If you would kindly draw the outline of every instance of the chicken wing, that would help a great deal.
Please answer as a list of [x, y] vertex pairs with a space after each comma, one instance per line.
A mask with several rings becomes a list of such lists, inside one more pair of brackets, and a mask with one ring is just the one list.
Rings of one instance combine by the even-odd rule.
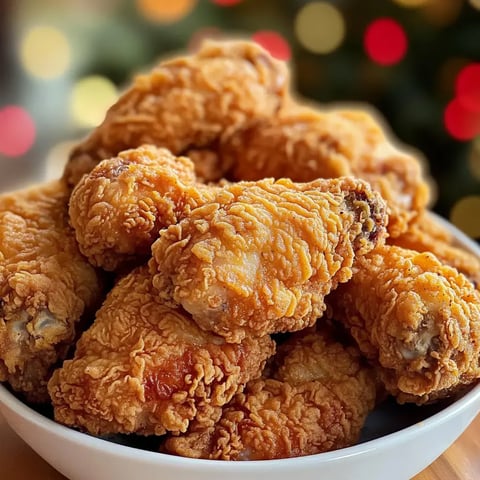
[[355, 275], [347, 284], [343, 285], [328, 298], [330, 314], [346, 325], [368, 359], [379, 368], [381, 377], [388, 391], [401, 402], [426, 403], [449, 395], [480, 378], [480, 294], [466, 277], [455, 269], [442, 263], [431, 252], [421, 253], [396, 246], [384, 245], [357, 259]]
[[325, 309], [324, 296], [341, 283], [350, 279], [354, 257], [370, 250], [384, 238], [387, 219], [384, 203], [380, 196], [372, 191], [366, 182], [347, 177], [340, 179], [324, 180], [298, 185], [285, 178], [276, 182], [271, 179], [233, 184], [221, 189], [214, 200], [193, 210], [188, 217], [162, 231], [152, 248], [154, 258], [151, 262], [154, 286], [166, 301], [173, 300], [187, 310], [202, 329], [222, 335], [230, 342], [239, 342], [247, 335], [262, 336], [269, 333], [298, 330], [312, 325]]
[[[100, 161], [115, 156], [121, 151], [148, 143], [167, 148], [178, 156], [190, 149], [206, 147], [238, 128], [255, 120], [272, 116], [281, 108], [288, 93], [288, 72], [284, 63], [273, 59], [268, 52], [253, 42], [236, 41], [219, 43], [211, 41], [205, 43], [195, 55], [174, 59], [160, 63], [150, 74], [138, 76], [133, 85], [108, 112], [102, 124], [94, 130], [88, 138], [73, 150], [64, 174], [69, 184], [74, 185]], [[202, 173], [208, 172], [213, 177], [205, 180], [219, 180], [224, 172], [204, 168], [201, 164], [199, 168]]]
[[67, 205], [69, 190], [63, 182], [55, 181], [36, 187], [0, 196], [0, 381], [8, 381], [14, 390], [23, 393], [28, 400], [37, 402], [48, 400], [46, 384], [53, 367], [59, 360], [63, 359], [74, 340], [79, 320], [96, 307], [100, 300], [102, 291], [100, 279], [97, 273], [81, 255], [76, 244], [73, 230], [68, 225]]
[[387, 243], [422, 252], [431, 252], [435, 254], [438, 259], [444, 263], [453, 267], [465, 275], [473, 282], [475, 286], [480, 287], [480, 259], [473, 254], [461, 247], [450, 232], [427, 211], [425, 211], [410, 225], [407, 231], [398, 237], [394, 238], [389, 238]]
[[259, 460], [298, 457], [346, 447], [357, 442], [367, 415], [374, 407], [376, 396], [376, 379], [372, 369], [365, 366], [357, 348], [345, 347], [336, 341], [329, 332], [323, 330], [318, 332], [305, 331], [295, 335], [280, 347], [273, 370], [272, 378], [255, 380], [248, 383], [244, 392], [236, 395], [230, 404], [225, 407], [221, 418], [213, 427], [195, 429], [183, 436], [168, 438], [165, 443], [165, 451], [186, 457], [229, 460]]
[[352, 111], [338, 111], [321, 112], [295, 106], [286, 109], [278, 115], [241, 129], [221, 142], [218, 149], [221, 162], [228, 178], [234, 180], [256, 180], [267, 177], [281, 178], [286, 177], [294, 181], [307, 182], [320, 178], [333, 178], [345, 175], [353, 175], [369, 181], [374, 189], [378, 190], [387, 203], [390, 220], [388, 227], [390, 235], [397, 236], [407, 229], [408, 224], [429, 202], [429, 188], [423, 176], [420, 164], [414, 157], [401, 153], [393, 148], [376, 122], [368, 114]]
[[81, 180], [72, 193], [69, 210], [71, 223], [75, 230], [78, 243], [82, 252], [92, 264], [109, 271], [125, 269], [128, 265], [144, 263], [150, 255], [151, 245], [157, 237], [161, 229], [177, 222], [186, 216], [194, 208], [203, 204], [214, 195], [216, 189], [197, 182], [193, 164], [187, 157], [175, 157], [168, 150], [149, 146], [144, 146], [122, 152], [116, 157], [103, 161]]
[[220, 415], [222, 407], [250, 380], [259, 377], [267, 358], [274, 354], [274, 342], [268, 337], [257, 339], [248, 338], [236, 345], [228, 344], [221, 337], [201, 331], [181, 308], [172, 309], [165, 305], [154, 292], [147, 267], [139, 267], [119, 281], [110, 293], [90, 329], [84, 333], [78, 343], [74, 358], [64, 362], [63, 367], [55, 371], [49, 383], [49, 390], [54, 408], [55, 419], [64, 424], [85, 430], [93, 434], [130, 433], [162, 435], [167, 432], [185, 432], [192, 420], [205, 427], [213, 425]]

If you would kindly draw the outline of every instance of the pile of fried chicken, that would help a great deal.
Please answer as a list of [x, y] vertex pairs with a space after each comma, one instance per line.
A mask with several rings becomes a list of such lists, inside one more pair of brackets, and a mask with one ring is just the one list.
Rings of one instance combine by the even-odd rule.
[[207, 42], [193, 55], [162, 62], [148, 74], [140, 75], [107, 114], [104, 121], [72, 151], [62, 178], [41, 186], [0, 196], [0, 379], [29, 403], [51, 402], [57, 422], [95, 435], [130, 434], [159, 436], [160, 451], [189, 457], [230, 460], [253, 460], [296, 457], [342, 448], [357, 443], [367, 415], [389, 394], [400, 403], [426, 404], [461, 393], [480, 379], [480, 260], [457, 244], [452, 234], [428, 212], [430, 189], [417, 157], [394, 148], [373, 116], [360, 111], [333, 110], [319, 111], [292, 98], [287, 67], [253, 42]]

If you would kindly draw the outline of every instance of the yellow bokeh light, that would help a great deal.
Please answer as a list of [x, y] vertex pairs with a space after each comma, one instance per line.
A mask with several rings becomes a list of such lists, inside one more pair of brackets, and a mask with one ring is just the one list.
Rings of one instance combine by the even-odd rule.
[[474, 238], [480, 238], [480, 223], [478, 220], [480, 217], [480, 196], [476, 195], [468, 196], [461, 199], [454, 205], [450, 214], [450, 219], [453, 224], [470, 236]]
[[393, 0], [393, 2], [403, 7], [412, 8], [414, 8], [422, 6], [429, 2], [431, 0]]
[[312, 52], [323, 54], [329, 53], [336, 49], [341, 43], [345, 35], [345, 24], [344, 19], [341, 13], [337, 8], [330, 4], [325, 2], [313, 2], [304, 6], [298, 13], [295, 19], [295, 32], [298, 39], [304, 48]]
[[137, 5], [139, 10], [143, 16], [150, 20], [161, 23], [172, 23], [178, 21], [190, 13], [195, 6], [197, 0], [137, 0]]
[[20, 44], [20, 58], [23, 68], [32, 75], [44, 79], [51, 79], [59, 76], [65, 73], [70, 64], [71, 58], [71, 51], [69, 43], [64, 33], [55, 28], [46, 26], [36, 26], [27, 31], [23, 37]]
[[73, 120], [78, 126], [85, 127], [93, 127], [99, 124], [103, 120], [108, 109], [118, 98], [118, 93], [114, 84], [108, 79], [104, 77], [92, 75], [79, 80], [73, 87], [71, 98], [71, 112]]
[[480, 0], [469, 0], [470, 5], [474, 8], [480, 10]]
[[463, 0], [432, 0], [426, 3], [422, 11], [429, 22], [440, 27], [448, 25], [454, 22], [460, 14], [463, 4]]

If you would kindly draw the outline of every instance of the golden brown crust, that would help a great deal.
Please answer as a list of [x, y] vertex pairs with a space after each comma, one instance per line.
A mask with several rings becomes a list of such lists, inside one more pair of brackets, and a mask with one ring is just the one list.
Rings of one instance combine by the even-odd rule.
[[100, 279], [95, 271], [81, 255], [76, 244], [73, 230], [68, 225], [67, 205], [69, 190], [63, 182], [55, 181], [40, 186], [0, 196], [0, 380], [9, 382], [14, 389], [22, 393], [31, 401], [43, 401], [47, 399], [46, 384], [51, 369], [58, 360], [63, 358], [74, 339], [77, 323], [85, 312], [95, 307], [99, 303], [101, 292]]
[[69, 214], [81, 250], [91, 263], [109, 271], [123, 269], [129, 265], [143, 263], [150, 255], [151, 244], [156, 240], [161, 229], [176, 223], [182, 218], [188, 215], [191, 209], [202, 204], [213, 195], [214, 188], [197, 183], [193, 164], [187, 157], [175, 157], [168, 150], [151, 146], [143, 146], [138, 148], [124, 151], [114, 158], [102, 161], [89, 174], [85, 175], [73, 191], [70, 201]]
[[425, 211], [410, 225], [407, 231], [397, 238], [389, 238], [388, 243], [421, 252], [432, 252], [444, 263], [453, 267], [465, 275], [479, 288], [480, 286], [480, 259], [460, 246], [451, 233], [427, 211]]
[[267, 358], [274, 353], [274, 343], [270, 338], [248, 339], [237, 345], [227, 344], [221, 337], [201, 331], [184, 311], [167, 307], [153, 291], [147, 267], [140, 267], [122, 279], [109, 294], [93, 325], [79, 340], [74, 359], [65, 361], [63, 367], [55, 371], [49, 383], [49, 391], [54, 407], [55, 419], [64, 424], [85, 430], [93, 434], [132, 433], [161, 435], [168, 431], [184, 432], [192, 420], [203, 426], [212, 426], [221, 413], [221, 407], [243, 388], [246, 382], [259, 376]]
[[384, 239], [386, 219], [384, 201], [364, 182], [347, 177], [342, 179], [320, 180], [306, 184], [296, 184], [286, 179], [275, 182], [271, 179], [234, 184], [221, 189], [214, 200], [192, 211], [187, 218], [161, 232], [159, 239], [152, 247], [154, 259], [151, 263], [154, 285], [162, 297], [180, 304], [190, 313], [201, 328], [222, 335], [230, 341], [238, 342], [247, 335], [260, 336], [274, 332], [299, 330], [312, 325], [325, 309], [324, 297], [340, 283], [350, 280], [354, 255], [362, 255]]
[[421, 253], [395, 246], [384, 245], [358, 259], [356, 272], [348, 284], [341, 286], [329, 299], [332, 315], [344, 323], [358, 343], [362, 352], [375, 364], [379, 366], [380, 375], [388, 391], [401, 402], [426, 403], [452, 394], [480, 377], [479, 355], [480, 351], [480, 294], [463, 274], [439, 261], [431, 252]]
[[166, 441], [165, 448], [168, 452], [190, 457], [229, 460], [258, 460], [297, 457], [328, 451], [348, 446], [358, 441], [366, 416], [374, 407], [376, 392], [375, 377], [372, 370], [364, 366], [358, 350], [352, 347], [347, 348], [333, 340], [326, 331], [308, 332], [297, 334], [280, 347], [276, 368], [272, 378], [250, 381], [243, 393], [236, 395], [230, 404], [224, 408], [221, 419], [212, 427], [190, 431], [185, 436], [171, 437]]
[[262, 120], [224, 139], [218, 148], [219, 155], [229, 178], [236, 180], [256, 180], [266, 177], [281, 178], [285, 177], [300, 182], [308, 182], [320, 177], [333, 178], [345, 175], [353, 175], [369, 181], [374, 189], [378, 190], [387, 202], [390, 219], [388, 228], [390, 235], [395, 236], [406, 230], [409, 222], [426, 207], [429, 200], [429, 190], [417, 158], [396, 151], [386, 138], [379, 125], [367, 114], [362, 112], [336, 110], [322, 112], [295, 105], [283, 110], [277, 116]]
[[[235, 41], [222, 43], [206, 42], [195, 55], [177, 58], [161, 63], [148, 74], [138, 76], [131, 87], [107, 113], [105, 120], [72, 153], [64, 175], [70, 185], [74, 185], [100, 161], [114, 156], [123, 150], [149, 144], [167, 148], [178, 156], [190, 149], [207, 147], [225, 135], [229, 135], [236, 129], [252, 121], [274, 115], [281, 107], [288, 92], [288, 74], [285, 64], [272, 58], [265, 50], [252, 42]], [[219, 171], [215, 177], [207, 180], [219, 180], [223, 175]]]

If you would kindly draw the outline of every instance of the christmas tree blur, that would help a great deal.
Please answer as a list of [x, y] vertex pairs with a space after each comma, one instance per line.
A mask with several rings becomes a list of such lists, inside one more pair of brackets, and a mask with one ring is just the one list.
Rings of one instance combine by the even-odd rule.
[[146, 69], [164, 56], [195, 49], [204, 38], [251, 37], [291, 65], [298, 95], [328, 107], [332, 104], [369, 104], [381, 114], [398, 140], [415, 148], [425, 160], [438, 192], [432, 208], [456, 223], [475, 238], [480, 238], [480, 0], [339, 0], [333, 1], [215, 0], [21, 0], [3, 2], [0, 11], [1, 26], [0, 59], [2, 70], [0, 81], [0, 132], [7, 106], [19, 106], [35, 126], [35, 138], [6, 149], [0, 133], [0, 167], [5, 174], [0, 181], [0, 189], [5, 189], [17, 178], [28, 180], [45, 169], [43, 160], [67, 151], [72, 141], [80, 137], [101, 120], [105, 111], [136, 72]]

